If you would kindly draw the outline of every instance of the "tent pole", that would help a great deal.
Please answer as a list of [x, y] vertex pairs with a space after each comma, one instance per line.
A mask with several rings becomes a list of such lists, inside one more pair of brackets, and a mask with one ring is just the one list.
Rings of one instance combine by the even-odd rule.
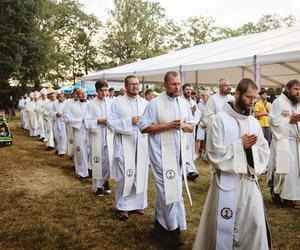
[[199, 90], [198, 89], [198, 71], [195, 71], [195, 89]]
[[254, 68], [253, 72], [254, 76], [254, 79], [259, 90], [261, 86], [261, 65], [257, 63], [257, 61], [256, 54], [253, 59], [253, 64]]
[[142, 77], [142, 89], [143, 93], [145, 89], [144, 78], [145, 77]]

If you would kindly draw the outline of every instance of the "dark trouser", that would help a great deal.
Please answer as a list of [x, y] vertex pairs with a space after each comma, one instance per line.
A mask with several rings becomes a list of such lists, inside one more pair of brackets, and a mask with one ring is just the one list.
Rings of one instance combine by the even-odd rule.
[[262, 127], [263, 132], [264, 136], [268, 143], [270, 145], [272, 137], [270, 128], [268, 127]]

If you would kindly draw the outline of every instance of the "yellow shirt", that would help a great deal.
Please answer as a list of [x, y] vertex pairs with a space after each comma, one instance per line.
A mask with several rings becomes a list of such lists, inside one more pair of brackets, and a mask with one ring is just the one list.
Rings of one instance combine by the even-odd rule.
[[[265, 106], [261, 100], [259, 101], [255, 104], [255, 106], [254, 111], [258, 113], [268, 113]], [[262, 116], [258, 118], [257, 118], [262, 128], [263, 127], [269, 127], [269, 119], [267, 115], [263, 115], [265, 116]], [[269, 111], [270, 111], [272, 104], [269, 102], [267, 102], [267, 107]]]

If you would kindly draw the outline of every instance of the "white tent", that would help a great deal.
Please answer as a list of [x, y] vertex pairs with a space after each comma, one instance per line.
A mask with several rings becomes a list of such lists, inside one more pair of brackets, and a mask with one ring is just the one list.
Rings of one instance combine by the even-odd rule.
[[159, 56], [143, 60], [91, 74], [83, 77], [81, 81], [95, 81], [102, 78], [105, 78], [111, 81], [122, 81], [127, 75], [132, 74], [136, 75], [143, 83], [162, 83], [164, 73], [170, 70], [177, 71], [181, 73], [183, 81], [200, 86], [211, 86], [215, 85], [219, 78], [228, 78], [233, 84], [238, 82], [243, 77], [255, 78], [258, 84], [267, 87], [279, 87], [285, 84], [288, 80], [300, 77], [300, 26], [293, 27], [260, 33], [235, 37], [172, 52]]

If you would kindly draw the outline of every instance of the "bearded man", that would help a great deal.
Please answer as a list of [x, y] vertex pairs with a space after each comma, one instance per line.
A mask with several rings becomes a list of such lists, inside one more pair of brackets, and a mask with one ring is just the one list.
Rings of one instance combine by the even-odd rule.
[[268, 170], [268, 183], [271, 189], [271, 194], [272, 198], [275, 203], [281, 203], [281, 198], [286, 205], [295, 206], [293, 201], [300, 200], [300, 118], [300, 84], [299, 80], [291, 80], [286, 85], [285, 90], [278, 99], [274, 100], [269, 116], [270, 126], [272, 134], [271, 151], [271, 155]]
[[258, 180], [258, 176], [265, 171], [269, 158], [270, 151], [267, 142], [264, 137], [262, 129], [258, 122], [249, 112], [253, 106], [258, 90], [254, 81], [245, 77], [239, 83], [236, 90], [235, 101], [232, 103], [226, 103], [223, 108], [218, 114], [211, 117], [211, 121], [207, 137], [207, 152], [212, 172], [212, 176], [210, 185], [193, 249], [197, 250], [204, 249], [253, 249], [260, 250], [271, 249], [271, 241], [264, 211], [263, 198], [259, 188]]

